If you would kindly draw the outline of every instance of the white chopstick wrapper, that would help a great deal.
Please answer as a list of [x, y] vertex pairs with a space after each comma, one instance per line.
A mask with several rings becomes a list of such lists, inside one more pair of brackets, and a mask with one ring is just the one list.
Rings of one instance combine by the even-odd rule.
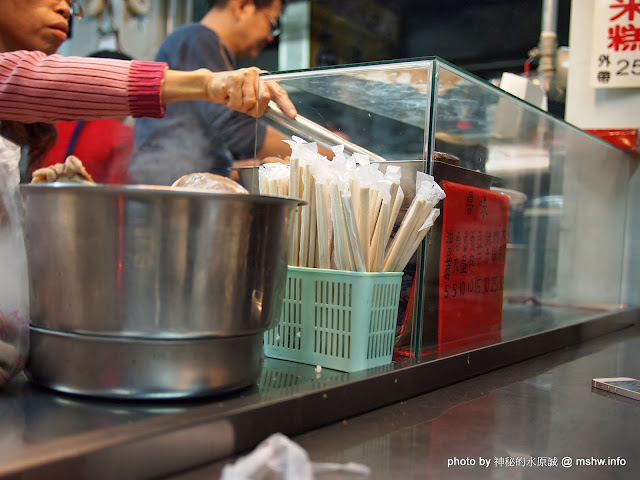
[[411, 247], [418, 235], [419, 230], [431, 212], [436, 203], [445, 197], [444, 192], [434, 180], [433, 177], [422, 172], [418, 172], [416, 194], [398, 231], [388, 250], [384, 260], [384, 265], [383, 270], [386, 272], [398, 271], [397, 269], [401, 260], [406, 254], [406, 250]]
[[316, 206], [317, 234], [318, 268], [330, 269], [331, 265], [330, 260], [332, 232], [333, 230], [330, 217], [329, 201], [326, 184], [316, 180], [315, 186]]
[[300, 247], [298, 265], [302, 267], [308, 267], [308, 261], [309, 240], [310, 228], [310, 206], [311, 188], [310, 188], [312, 179], [309, 164], [301, 165], [303, 191], [302, 192], [302, 198], [307, 204], [302, 207], [300, 237]]
[[406, 250], [403, 256], [395, 267], [395, 271], [403, 271], [406, 266], [433, 225], [440, 214], [440, 209], [434, 207], [431, 212], [430, 212], [422, 226], [418, 230], [418, 234], [411, 244]]
[[380, 209], [376, 218], [376, 222], [371, 239], [369, 257], [368, 271], [374, 272], [378, 272], [382, 271], [383, 265], [385, 243], [384, 236], [390, 219], [391, 205], [390, 189], [392, 185], [390, 181], [382, 179], [373, 186], [378, 193], [377, 198], [380, 204]]
[[331, 215], [334, 233], [334, 245], [335, 263], [338, 270], [351, 270], [351, 265], [349, 259], [347, 233], [341, 196], [337, 182], [332, 182], [330, 186], [331, 210]]
[[388, 243], [398, 215], [400, 211], [404, 197], [404, 193], [401, 187], [401, 175], [402, 175], [400, 166], [389, 165], [385, 171], [384, 178], [391, 181], [393, 185], [391, 191], [391, 212], [390, 219], [387, 230], [385, 233], [385, 248]]
[[263, 164], [258, 170], [259, 174], [259, 191], [261, 195], [270, 195], [269, 186], [268, 175], [267, 171]]
[[310, 174], [310, 181], [308, 186], [309, 190], [309, 226], [308, 224], [309, 232], [308, 250], [307, 259], [307, 267], [312, 268], [317, 267], [316, 263], [317, 255], [317, 211], [315, 187], [315, 181], [312, 174]]
[[347, 229], [347, 233], [346, 237], [348, 241], [348, 245], [350, 256], [352, 260], [352, 266], [354, 271], [365, 272], [367, 271], [366, 263], [365, 265], [358, 232], [358, 228], [355, 213], [352, 205], [351, 194], [348, 190], [342, 191], [342, 205], [344, 209], [345, 223]]

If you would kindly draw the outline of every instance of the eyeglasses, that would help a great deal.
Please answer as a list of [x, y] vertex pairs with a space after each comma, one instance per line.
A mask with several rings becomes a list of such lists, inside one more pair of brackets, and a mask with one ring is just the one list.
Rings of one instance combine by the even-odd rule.
[[265, 12], [261, 12], [267, 19], [270, 22], [271, 26], [270, 33], [272, 37], [277, 37], [280, 33], [280, 26], [278, 21], [276, 20], [272, 20]]
[[66, 0], [69, 5], [70, 9], [70, 13], [72, 17], [78, 20], [82, 19], [84, 15], [83, 7], [82, 6], [78, 1], [74, 0]]

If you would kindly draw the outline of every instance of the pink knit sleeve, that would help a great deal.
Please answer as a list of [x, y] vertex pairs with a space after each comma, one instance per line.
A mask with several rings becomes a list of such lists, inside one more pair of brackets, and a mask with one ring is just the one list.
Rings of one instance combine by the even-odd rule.
[[17, 51], [0, 54], [0, 119], [27, 122], [50, 122], [70, 120], [86, 120], [127, 116], [138, 116], [160, 117], [164, 115], [164, 107], [161, 102], [161, 88], [163, 75], [167, 66], [163, 63], [77, 57], [65, 57], [58, 55], [46, 55], [40, 52]]
[[149, 62], [133, 61], [129, 77], [129, 86], [130, 92], [129, 101], [132, 116], [137, 117], [149, 117], [158, 118], [164, 116], [165, 110], [164, 106], [161, 101], [161, 92], [162, 82], [167, 65], [159, 62]]

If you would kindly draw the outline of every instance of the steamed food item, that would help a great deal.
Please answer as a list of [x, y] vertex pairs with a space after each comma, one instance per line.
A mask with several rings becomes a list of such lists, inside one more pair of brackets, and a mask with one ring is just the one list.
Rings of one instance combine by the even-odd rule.
[[64, 163], [60, 163], [47, 167], [39, 169], [33, 172], [31, 183], [44, 183], [63, 182], [87, 184], [96, 184], [78, 157], [71, 155], [67, 157]]
[[227, 177], [222, 176], [206, 172], [202, 173], [193, 173], [182, 176], [172, 184], [172, 188], [176, 188], [192, 190], [202, 190], [210, 192], [230, 194], [248, 194], [248, 191], [238, 183]]

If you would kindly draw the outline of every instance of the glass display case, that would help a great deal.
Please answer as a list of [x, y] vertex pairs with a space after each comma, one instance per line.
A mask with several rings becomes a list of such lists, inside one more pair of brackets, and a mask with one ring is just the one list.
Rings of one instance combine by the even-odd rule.
[[451, 190], [441, 206], [444, 212], [404, 272], [395, 354], [412, 356], [442, 353], [499, 342], [581, 321], [596, 313], [614, 310], [638, 301], [629, 286], [637, 269], [638, 223], [633, 200], [638, 198], [638, 159], [563, 121], [436, 57], [420, 59], [269, 74], [264, 79], [276, 80], [287, 90], [304, 122], [288, 122], [280, 116], [267, 114], [267, 120], [288, 135], [294, 134], [329, 148], [340, 140], [306, 127], [306, 119], [346, 139], [346, 151], [351, 143], [370, 153], [373, 160], [383, 159], [401, 167], [406, 209], [418, 170], [428, 173]]

